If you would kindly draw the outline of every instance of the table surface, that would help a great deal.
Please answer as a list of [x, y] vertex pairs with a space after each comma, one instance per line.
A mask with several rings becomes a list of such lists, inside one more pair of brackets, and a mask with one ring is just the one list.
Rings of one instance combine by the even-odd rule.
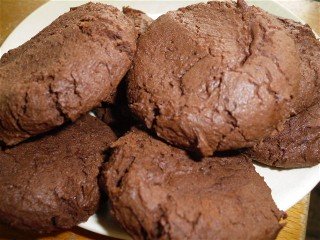
[[[4, 43], [3, 42], [13, 29], [30, 13], [47, 1], [48, 0], [0, 0], [0, 44]], [[21, 232], [0, 224], [0, 240], [10, 240], [8, 239], [25, 240], [37, 239], [46, 240], [86, 240], [90, 239], [105, 240], [111, 240], [112, 238], [93, 233], [77, 227], [73, 228], [72, 230], [55, 233], [50, 235], [42, 236]], [[277, 237], [277, 240], [296, 240], [305, 239], [306, 226], [307, 221], [310, 193], [299, 202], [287, 211], [288, 216], [286, 225]], [[307, 0], [277, 0], [281, 4], [290, 10], [296, 15], [302, 19], [307, 23], [320, 35], [320, 3], [315, 1]]]

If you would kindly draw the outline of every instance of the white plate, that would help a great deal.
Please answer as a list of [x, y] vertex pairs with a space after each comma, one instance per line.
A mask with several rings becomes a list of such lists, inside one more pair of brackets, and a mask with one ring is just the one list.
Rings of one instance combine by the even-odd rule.
[[[297, 202], [313, 189], [316, 184], [320, 181], [320, 165], [314, 167], [308, 168], [288, 170], [278, 170], [256, 165], [256, 169], [265, 179], [272, 191], [272, 195], [278, 207], [285, 211]], [[87, 1], [64, 1], [54, 0], [43, 5], [26, 18], [11, 34], [2, 45], [0, 49], [0, 55], [6, 52], [10, 49], [17, 47], [29, 39], [63, 13], [68, 11], [70, 7], [80, 5]], [[197, 1], [165, 1], [108, 1], [107, 3], [115, 6], [119, 8], [123, 6], [130, 6], [143, 11], [153, 18], [156, 18], [167, 11], [176, 9], [196, 2]], [[88, 221], [79, 225], [80, 227], [102, 234], [118, 238], [127, 239], [131, 239], [109, 215], [105, 206], [98, 213], [90, 217]], [[249, 4], [253, 4], [260, 7], [273, 14], [298, 21], [302, 21], [289, 11], [280, 5], [272, 1], [265, 1], [258, 0], [254, 1], [249, 1]]]

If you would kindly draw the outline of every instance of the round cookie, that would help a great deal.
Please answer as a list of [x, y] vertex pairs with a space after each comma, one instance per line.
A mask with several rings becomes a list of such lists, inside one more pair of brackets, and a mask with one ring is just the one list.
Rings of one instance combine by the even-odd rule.
[[300, 69], [302, 77], [300, 81], [299, 93], [296, 99], [296, 112], [300, 112], [313, 105], [319, 100], [320, 73], [320, 41], [317, 39], [309, 26], [287, 19], [279, 19], [282, 23], [294, 40], [300, 57], [301, 65]]
[[130, 77], [128, 92], [130, 107], [140, 120], [144, 122], [148, 128], [155, 130], [158, 136], [175, 145], [193, 151], [197, 151], [206, 156], [210, 155], [217, 150], [228, 150], [251, 146], [257, 141], [268, 135], [293, 112], [292, 100], [298, 93], [300, 74], [299, 70], [300, 60], [293, 40], [278, 19], [258, 8], [247, 6], [240, 0], [238, 4], [227, 2], [212, 2], [193, 5], [170, 12], [158, 18], [139, 39], [137, 51]]
[[30, 142], [23, 143], [15, 147], [0, 152], [0, 221], [19, 229], [36, 231], [40, 233], [47, 233], [55, 230], [70, 228], [86, 220], [96, 211], [100, 197], [97, 177], [105, 157], [104, 152], [110, 143], [117, 138], [108, 126], [95, 117], [87, 115], [81, 118], [73, 124], [68, 126], [63, 129]]
[[253, 159], [261, 163], [274, 167], [289, 168], [309, 167], [320, 163], [320, 104], [318, 103], [295, 116], [290, 118], [284, 125], [282, 129], [274, 133], [272, 136], [268, 137], [250, 149], [245, 152], [253, 158]]
[[193, 161], [185, 151], [173, 147], [151, 137], [142, 131], [134, 130], [112, 144], [112, 151], [109, 161], [104, 167], [102, 173], [103, 181], [111, 203], [112, 211], [118, 220], [134, 239], [274, 239], [282, 226], [278, 221], [284, 216], [283, 212], [279, 211], [272, 199], [270, 190], [263, 180], [255, 170], [251, 161], [243, 156], [239, 156], [219, 158], [205, 158], [201, 161]]
[[99, 104], [103, 100], [112, 103], [117, 86], [131, 65], [132, 59], [136, 49], [136, 32], [132, 21], [120, 11], [114, 7], [102, 4], [89, 3], [76, 8], [72, 8], [70, 12], [64, 14], [30, 40], [21, 46], [8, 52], [0, 60], [0, 141], [8, 145], [12, 145], [30, 137], [50, 130], [68, 121], [74, 121], [80, 116]]

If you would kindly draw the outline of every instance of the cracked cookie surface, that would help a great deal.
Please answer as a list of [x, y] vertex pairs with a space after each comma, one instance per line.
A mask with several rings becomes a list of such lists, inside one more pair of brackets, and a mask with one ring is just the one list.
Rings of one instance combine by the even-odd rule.
[[137, 52], [130, 75], [128, 94], [129, 103], [132, 110], [147, 127], [156, 131], [157, 135], [170, 143], [180, 147], [199, 152], [205, 156], [211, 155], [215, 150], [227, 150], [251, 146], [257, 141], [268, 135], [294, 111], [292, 99], [296, 97], [299, 89], [300, 71], [299, 72], [300, 60], [293, 40], [278, 19], [255, 7], [248, 7], [240, 0], [238, 4], [227, 2], [213, 2], [197, 4], [168, 13], [158, 18], [139, 39]]
[[116, 91], [117, 86], [131, 65], [132, 60], [136, 47], [136, 32], [133, 22], [120, 11], [114, 7], [102, 4], [89, 3], [76, 8], [72, 8], [70, 12], [64, 14], [30, 40], [21, 46], [4, 54], [0, 61], [0, 140], [8, 145], [12, 145], [30, 137], [50, 130], [68, 121], [74, 121], [81, 115], [87, 112], [97, 105], [102, 101], [112, 102]]
[[320, 104], [316, 102], [319, 101], [320, 67], [320, 42], [316, 38], [309, 26], [298, 23], [288, 19], [280, 19], [295, 41], [301, 58], [301, 72], [302, 76], [300, 90], [297, 100], [297, 110], [298, 114], [288, 119], [280, 129], [276, 131], [270, 136], [263, 140], [246, 152], [257, 161], [274, 167], [289, 168], [308, 167], [320, 163], [319, 153], [320, 145]]
[[99, 170], [104, 160], [104, 152], [110, 143], [117, 139], [111, 129], [97, 118], [88, 115], [81, 118], [74, 123], [48, 135], [32, 141], [23, 143], [10, 149], [0, 151], [0, 221], [19, 229], [36, 231], [40, 233], [46, 233], [61, 229], [68, 229], [86, 220], [96, 211], [100, 196], [98, 185], [98, 178]]
[[277, 208], [271, 197], [271, 192], [260, 175], [255, 170], [251, 161], [243, 156], [216, 158], [205, 158], [201, 161], [193, 161], [185, 151], [168, 145], [162, 141], [154, 139], [146, 133], [135, 129], [112, 144], [109, 162], [103, 167], [102, 178], [111, 203], [113, 214], [134, 239], [274, 239], [282, 226], [278, 221], [284, 215]]
[[298, 113], [315, 104], [319, 99], [320, 73], [320, 41], [316, 37], [308, 25], [304, 25], [298, 22], [288, 19], [282, 19], [278, 18], [284, 26], [286, 30], [294, 40], [299, 54], [300, 60], [301, 65], [300, 66], [301, 76], [299, 90], [297, 98], [295, 99], [296, 103], [296, 112]]
[[272, 135], [263, 140], [252, 148], [245, 152], [256, 161], [270, 166], [284, 168], [293, 168], [308, 167], [316, 165], [320, 163], [320, 104], [318, 103], [286, 121], [283, 127]]

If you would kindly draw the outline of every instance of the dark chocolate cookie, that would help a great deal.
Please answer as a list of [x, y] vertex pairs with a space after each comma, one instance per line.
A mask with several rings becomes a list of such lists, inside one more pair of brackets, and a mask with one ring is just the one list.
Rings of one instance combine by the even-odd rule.
[[217, 150], [227, 150], [251, 146], [257, 141], [268, 135], [293, 112], [292, 99], [297, 95], [300, 77], [299, 67], [300, 61], [294, 42], [278, 19], [256, 7], [248, 7], [241, 0], [238, 4], [227, 2], [213, 2], [196, 4], [170, 12], [158, 18], [139, 39], [137, 52], [130, 76], [128, 96], [131, 109], [148, 127], [155, 130], [158, 136], [177, 146], [199, 152], [206, 156]]
[[247, 150], [247, 154], [257, 161], [270, 166], [285, 168], [309, 167], [320, 163], [320, 104], [318, 103], [295, 116], [290, 118], [284, 125], [282, 129], [277, 131], [271, 136], [265, 139], [251, 149]]
[[20, 229], [36, 231], [42, 233], [62, 229], [70, 228], [86, 220], [96, 211], [100, 196], [97, 177], [104, 158], [104, 151], [116, 137], [109, 127], [98, 119], [88, 115], [81, 118], [73, 124], [59, 131], [30, 142], [23, 143], [15, 147], [0, 152], [0, 221]]
[[309, 26], [287, 19], [280, 19], [280, 20], [294, 40], [300, 57], [301, 63], [300, 69], [302, 78], [301, 77], [298, 96], [296, 99], [296, 112], [300, 112], [304, 110], [308, 107], [313, 105], [319, 100], [320, 72], [320, 41], [317, 39]]
[[8, 52], [1, 58], [0, 65], [0, 140], [11, 146], [31, 136], [48, 131], [70, 120], [74, 121], [80, 116], [99, 104], [103, 100], [112, 103], [117, 86], [129, 68], [136, 48], [136, 33], [134, 23], [120, 11], [114, 7], [102, 4], [89, 3], [73, 9], [71, 11], [61, 16], [32, 39], [21, 46]]
[[102, 174], [107, 192], [111, 202], [114, 215], [122, 225], [131, 235], [135, 239], [274, 239], [282, 226], [279, 221], [283, 215], [277, 208], [271, 196], [271, 192], [261, 176], [256, 173], [251, 161], [243, 156], [216, 158], [206, 158], [198, 162], [192, 160], [185, 151], [173, 147], [151, 137], [142, 131], [135, 130], [121, 138], [112, 145], [112, 151], [110, 159], [103, 169]]

